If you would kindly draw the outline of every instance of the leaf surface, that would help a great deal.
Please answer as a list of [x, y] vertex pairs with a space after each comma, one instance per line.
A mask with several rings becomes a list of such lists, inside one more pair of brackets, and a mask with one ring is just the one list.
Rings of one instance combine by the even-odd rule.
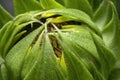
[[[30, 63], [27, 64], [25, 69], [23, 67], [24, 72], [23, 70], [23, 75], [25, 71], [29, 74], [25, 75], [25, 78], [23, 79], [28, 80], [34, 80], [32, 79], [39, 80], [48, 80], [46, 79], [53, 80], [65, 80], [65, 77], [64, 72], [60, 66], [61, 65], [58, 65], [57, 61], [57, 57], [55, 55], [53, 50], [49, 39], [47, 33], [45, 36], [45, 41], [41, 47], [41, 50], [39, 45], [39, 43], [38, 45], [39, 39], [38, 40], [35, 46], [35, 48], [30, 52], [35, 51], [34, 55], [32, 52], [32, 55], [31, 53], [28, 59], [29, 60], [35, 60], [31, 62], [33, 63]], [[34, 64], [33, 65], [29, 67], [28, 65], [32, 65], [30, 64]], [[27, 69], [29, 68], [29, 69], [27, 72], [26, 69]], [[35, 54], [36, 54], [38, 55], [35, 56]], [[37, 75], [34, 75], [35, 74]]]
[[24, 38], [13, 47], [8, 54], [6, 58], [6, 64], [8, 69], [10, 73], [9, 75], [9, 79], [11, 80], [15, 79], [13, 80], [18, 80], [22, 78], [20, 76], [22, 65], [24, 61], [23, 61], [27, 52], [28, 49], [36, 35], [40, 32], [38, 31], [41, 31], [41, 28], [40, 28], [34, 31]]

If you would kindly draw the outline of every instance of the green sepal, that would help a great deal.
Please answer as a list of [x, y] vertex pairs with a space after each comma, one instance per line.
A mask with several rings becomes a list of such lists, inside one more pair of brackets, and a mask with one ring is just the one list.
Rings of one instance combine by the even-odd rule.
[[66, 37], [68, 36], [62, 36], [65, 34], [60, 34], [60, 38], [58, 38], [59, 44], [60, 44], [63, 51], [65, 61], [67, 74], [68, 76], [67, 80], [74, 80], [72, 79], [77, 80], [85, 80], [89, 79], [90, 80], [94, 80], [92, 76], [85, 65], [82, 60], [82, 58], [75, 54], [78, 54], [76, 50], [75, 52], [75, 48], [74, 50], [73, 47], [69, 45], [69, 44], [73, 43], [67, 38]]
[[[39, 38], [35, 45], [31, 51], [31, 52], [27, 59], [25, 60], [27, 60], [26, 63], [27, 63], [28, 60], [29, 62], [32, 61], [32, 63], [31, 63], [25, 64], [23, 65], [27, 67], [23, 67], [23, 71], [22, 74], [26, 77], [23, 79], [28, 80], [34, 80], [32, 79], [39, 80], [48, 80], [46, 79], [53, 80], [66, 80], [65, 77], [65, 76], [61, 67], [57, 62], [57, 58], [54, 52], [50, 42], [49, 37], [47, 33], [44, 33], [44, 35], [45, 39], [41, 38], [44, 40], [41, 47], [40, 46], [38, 43], [40, 43]], [[27, 73], [27, 75], [24, 74]], [[30, 65], [32, 66], [27, 66]], [[28, 71], [25, 70], [27, 69]], [[38, 69], [40, 70], [35, 70]], [[32, 64], [34, 65], [31, 65]], [[35, 74], [37, 75], [34, 75]]]
[[42, 29], [42, 27], [40, 27], [40, 28], [32, 32], [24, 38], [19, 42], [11, 49], [6, 57], [5, 62], [6, 60], [6, 65], [10, 73], [9, 74], [9, 80], [17, 80], [21, 79], [21, 78], [20, 74], [21, 76], [20, 72], [21, 74], [21, 70], [24, 60], [24, 59], [30, 46], [32, 42], [36, 36]]

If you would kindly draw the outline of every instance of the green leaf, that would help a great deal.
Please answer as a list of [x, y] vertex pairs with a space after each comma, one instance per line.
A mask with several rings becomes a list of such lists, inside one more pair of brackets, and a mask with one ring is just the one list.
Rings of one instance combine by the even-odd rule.
[[46, 9], [61, 8], [65, 8], [63, 6], [54, 0], [40, 0], [40, 2], [43, 8]]
[[[109, 11], [107, 12], [108, 14], [106, 14], [106, 16], [104, 15], [104, 18], [101, 16], [103, 19], [99, 20], [99, 17], [98, 20], [101, 22], [97, 24], [99, 24], [99, 27], [102, 27], [102, 31], [103, 39], [105, 43], [114, 53], [117, 57], [117, 61], [114, 68], [111, 73], [109, 77], [110, 77], [110, 80], [119, 80], [120, 79], [119, 75], [118, 77], [120, 70], [119, 72], [120, 68], [120, 54], [119, 56], [120, 50], [120, 40], [119, 33], [120, 35], [119, 22], [117, 12], [113, 3], [110, 1], [109, 3], [105, 4], [104, 5], [104, 6], [109, 5]], [[108, 19], [110, 20], [105, 21], [103, 20]], [[102, 25], [100, 25], [100, 23], [105, 23]], [[101, 8], [104, 9], [105, 9], [105, 7]], [[106, 18], [107, 15], [109, 16], [107, 17]], [[106, 13], [102, 13], [104, 14]], [[97, 17], [95, 18], [97, 19]]]
[[0, 4], [0, 27], [1, 29], [3, 25], [7, 22], [13, 18], [4, 8], [3, 10], [3, 8]]
[[[99, 80], [106, 80], [104, 79], [105, 77], [103, 74], [106, 69], [105, 70], [101, 71], [101, 68], [105, 69], [102, 67], [104, 66], [103, 63], [104, 62], [107, 63], [107, 61], [105, 60], [108, 56], [108, 54], [113, 58], [111, 58], [112, 60], [110, 61], [113, 61], [113, 65], [112, 63], [111, 65], [109, 61], [109, 65], [112, 66], [113, 66], [115, 59], [113, 55], [109, 50], [105, 49], [102, 47], [104, 50], [105, 53], [105, 51], [108, 52], [103, 54], [105, 54], [106, 58], [104, 60], [102, 59], [103, 61], [102, 63], [101, 58], [100, 52], [98, 53], [96, 49], [98, 46], [95, 45], [97, 44], [94, 44], [93, 40], [90, 33], [88, 33], [90, 32], [86, 30], [80, 26], [74, 30], [74, 28], [70, 29], [72, 30], [69, 30], [68, 34], [67, 32], [61, 34], [60, 39], [62, 35], [62, 37], [61, 41], [62, 39], [61, 45], [64, 44], [65, 44], [70, 47], [67, 48], [66, 46], [66, 48], [64, 47], [66, 50], [66, 51], [68, 50], [69, 52], [68, 52], [66, 53], [70, 54], [69, 51], [70, 52], [78, 57], [80, 61], [81, 60], [82, 60], [82, 64], [84, 64], [84, 67], [87, 67], [94, 79]], [[107, 68], [108, 70], [112, 70], [110, 69], [112, 68], [108, 69], [108, 66]], [[101, 44], [103, 45], [103, 41]], [[73, 58], [72, 56], [71, 59]], [[67, 61], [66, 64], [68, 63]], [[73, 75], [72, 72], [71, 74]], [[64, 39], [63, 37], [64, 35]], [[101, 42], [100, 40], [99, 42]], [[70, 48], [70, 51], [69, 50]], [[69, 61], [70, 63], [70, 60]]]
[[9, 74], [9, 80], [17, 80], [21, 79], [20, 75], [23, 62], [24, 62], [24, 59], [31, 44], [33, 40], [36, 36], [42, 29], [42, 27], [40, 27], [40, 28], [32, 32], [27, 36], [24, 38], [19, 42], [11, 49], [6, 57], [6, 59], [5, 59], [7, 67], [10, 73]]
[[111, 2], [113, 1], [104, 1], [102, 5], [101, 3], [101, 6], [96, 13], [95, 17], [95, 21], [100, 29], [102, 30], [103, 39], [106, 45], [115, 53], [117, 57], [117, 61], [116, 64], [109, 77], [110, 80], [119, 80], [120, 78], [119, 76], [120, 72], [120, 54], [119, 56], [120, 50], [120, 40], [119, 33], [120, 35], [119, 22], [117, 12], [115, 7], [113, 3]]
[[[42, 46], [40, 47], [41, 46], [37, 43], [40, 43], [39, 38], [35, 45], [33, 49], [31, 51], [30, 55], [29, 55], [27, 60], [26, 61], [25, 65], [24, 63], [23, 71], [24, 72], [22, 72], [25, 77], [26, 78], [22, 77], [26, 80], [34, 80], [32, 79], [39, 80], [48, 80], [46, 79], [53, 80], [65, 80], [65, 76], [62, 69], [61, 68], [58, 64], [57, 62], [57, 58], [52, 48], [48, 35], [46, 33], [45, 38], [46, 39], [41, 38], [44, 40]], [[27, 74], [28, 75], [25, 75], [25, 71]], [[31, 63], [30, 63], [31, 60], [33, 62]], [[28, 63], [27, 62], [27, 61], [30, 62]], [[25, 70], [28, 69], [28, 71]], [[28, 64], [26, 65], [26, 63]], [[34, 65], [31, 65], [32, 64]], [[39, 70], [36, 70], [37, 69]], [[37, 75], [34, 75], [35, 74]]]
[[[72, 30], [67, 31], [69, 32], [67, 33], [64, 34], [65, 33], [63, 33], [69, 41], [71, 41], [71, 44], [69, 44], [73, 49], [74, 47], [73, 52], [75, 49], [77, 53], [78, 52], [80, 57], [83, 57], [84, 58], [89, 55], [95, 58], [96, 58], [96, 62], [98, 58], [99, 60], [99, 58], [95, 45], [91, 36], [91, 35], [88, 30], [87, 31], [85, 27], [84, 29], [84, 26], [73, 25], [76, 27], [74, 28], [70, 29]], [[72, 31], [70, 32], [69, 31]], [[79, 53], [80, 52], [82, 53]]]
[[78, 9], [84, 11], [84, 12], [92, 17], [92, 12], [93, 14], [92, 9], [92, 8], [89, 2], [87, 1], [89, 0], [64, 0], [65, 5], [67, 8], [71, 8]]
[[15, 13], [16, 15], [27, 12], [35, 10], [42, 10], [42, 8], [39, 2], [35, 0], [28, 0], [30, 1], [26, 0], [14, 0]]
[[[108, 24], [108, 27], [105, 30], [107, 30], [107, 29], [110, 30], [110, 28], [113, 28], [111, 30], [112, 31], [112, 36], [110, 36], [111, 34], [109, 31], [105, 31], [105, 32], [108, 32], [109, 35], [108, 37], [112, 37], [111, 43], [107, 45], [114, 51], [115, 54], [117, 55], [118, 58], [120, 59], [119, 53], [120, 53], [120, 37], [119, 37], [119, 34], [120, 34], [120, 25], [119, 25], [120, 23], [119, 23], [118, 15], [117, 15], [117, 12], [113, 3], [111, 2], [111, 6], [113, 11], [112, 19], [111, 22], [112, 22], [112, 24]], [[113, 26], [111, 27], [111, 26]], [[110, 28], [109, 27], [110, 27]], [[113, 30], [113, 31], [112, 30]], [[103, 35], [104, 35], [104, 34]]]
[[[70, 41], [70, 37], [68, 40], [68, 36], [64, 35], [65, 34], [60, 34], [60, 37], [57, 38], [59, 42], [59, 44], [60, 44], [63, 51], [64, 56], [67, 70], [66, 69], [68, 76], [67, 80], [94, 80], [92, 76], [84, 63], [81, 57], [77, 55], [80, 53], [81, 55], [81, 52], [78, 53], [75, 48], [76, 47], [73, 47], [69, 44], [72, 44], [71, 39]], [[75, 45], [74, 42], [73, 44]], [[69, 33], [68, 34], [69, 36]]]
[[[120, 75], [120, 36], [119, 38], [120, 32], [120, 25], [118, 17], [117, 12], [113, 3], [111, 2], [110, 2], [113, 12], [113, 17], [112, 15], [113, 22], [111, 19], [112, 23], [113, 24], [109, 24], [107, 29], [108, 29], [106, 32], [108, 35], [108, 37], [112, 37], [110, 44], [108, 44], [108, 46], [112, 51], [113, 49], [113, 51], [116, 55], [117, 57], [117, 61], [115, 66], [113, 71], [112, 69], [112, 71], [110, 76], [110, 80], [119, 80], [120, 78], [119, 73]], [[109, 28], [112, 28], [113, 32], [112, 31], [112, 36], [110, 36], [110, 32], [108, 30], [112, 30]]]
[[[33, 42], [35, 43], [30, 46], [24, 59], [22, 70], [21, 75], [22, 79], [23, 79], [27, 80], [25, 79], [29, 78], [30, 73], [31, 75], [32, 70], [35, 66], [37, 64], [37, 60], [42, 60], [41, 59], [40, 55], [41, 56], [40, 50], [41, 52], [40, 45], [41, 39], [43, 35], [43, 30], [41, 34], [37, 36], [36, 41], [37, 42]], [[39, 58], [40, 59], [38, 59], [38, 58]]]
[[[108, 22], [104, 26], [102, 31], [103, 39], [106, 45], [110, 47], [111, 43], [113, 43], [113, 40], [116, 39], [117, 37], [115, 37], [117, 32], [119, 30], [118, 27], [119, 25], [118, 25], [118, 17], [113, 4], [110, 4], [111, 9], [112, 11], [110, 16], [111, 16], [111, 19], [109, 19], [109, 22]], [[118, 42], [117, 42], [118, 43]], [[118, 44], [117, 45], [118, 45]], [[116, 53], [116, 52], [115, 53]]]
[[116, 58], [115, 54], [113, 54], [111, 50], [106, 46], [105, 45], [101, 39], [97, 36], [94, 34], [92, 34], [93, 39], [96, 46], [97, 52], [98, 50], [99, 58], [100, 56], [101, 65], [100, 69], [99, 69], [102, 74], [105, 78], [106, 79], [110, 78], [109, 77], [110, 72], [111, 72], [114, 67], [116, 62]]

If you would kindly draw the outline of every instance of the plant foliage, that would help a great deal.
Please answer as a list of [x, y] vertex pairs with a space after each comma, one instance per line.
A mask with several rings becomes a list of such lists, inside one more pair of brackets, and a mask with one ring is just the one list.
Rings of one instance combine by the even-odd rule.
[[118, 14], [114, 5], [113, 1], [109, 0], [14, 0], [15, 16], [11, 16], [1, 5], [0, 8], [0, 80], [58, 80], [120, 80], [120, 36], [119, 38], [120, 30], [120, 26]]

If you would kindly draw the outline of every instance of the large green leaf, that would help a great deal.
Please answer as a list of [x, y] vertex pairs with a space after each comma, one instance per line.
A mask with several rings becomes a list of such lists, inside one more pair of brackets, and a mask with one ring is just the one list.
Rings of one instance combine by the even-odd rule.
[[[114, 19], [112, 24], [109, 24], [108, 30], [110, 30], [109, 27], [111, 28], [111, 26], [112, 26], [114, 30], [111, 43], [107, 46], [109, 46], [112, 51], [113, 49], [113, 51], [117, 56], [117, 61], [116, 65], [114, 69], [111, 73], [110, 78], [110, 80], [120, 80], [120, 75], [119, 77], [120, 71], [120, 36], [119, 38], [120, 32], [120, 25], [118, 17], [117, 12], [115, 9], [115, 7], [113, 3], [111, 1], [111, 5], [113, 10], [113, 17], [112, 18]], [[108, 33], [109, 33], [109, 32], [108, 31]]]
[[[27, 64], [28, 65], [24, 64], [23, 70], [22, 74], [26, 77], [23, 79], [28, 80], [34, 80], [32, 79], [39, 80], [48, 80], [46, 79], [53, 80], [66, 80], [65, 77], [66, 76], [62, 73], [64, 72], [60, 67], [57, 62], [57, 57], [55, 55], [50, 42], [48, 35], [46, 33], [45, 38], [45, 42], [43, 41], [44, 42], [41, 47], [40, 49], [40, 45], [37, 43], [40, 43], [39, 39], [40, 40], [39, 38], [38, 41], [37, 41], [35, 46], [34, 49], [31, 50], [32, 54], [29, 55], [28, 57], [29, 57], [26, 62], [27, 63], [27, 61], [31, 62], [28, 60], [36, 59], [35, 62], [32, 63], [34, 65], [29, 66], [31, 63]], [[30, 70], [26, 71], [26, 69], [30, 68], [28, 67], [31, 67]], [[25, 72], [27, 72], [27, 75], [24, 75]], [[34, 52], [32, 52], [33, 50], [37, 50]], [[36, 56], [36, 57], [34, 57], [35, 56], [34, 54], [36, 54]], [[35, 70], [38, 69], [40, 70]], [[31, 55], [34, 55], [34, 56], [33, 56]], [[37, 75], [34, 75], [35, 74]]]
[[[60, 32], [60, 36], [58, 37], [59, 36], [55, 37], [58, 39], [60, 45], [61, 45], [63, 52], [64, 56], [67, 69], [68, 79], [69, 80], [74, 80], [72, 79], [79, 80], [93, 80], [92, 76], [86, 66], [87, 63], [89, 63], [89, 61], [86, 63], [84, 63], [84, 61], [88, 56], [89, 54], [89, 58], [91, 53], [93, 55], [90, 50], [91, 47], [90, 46], [93, 45], [93, 49], [92, 50], [96, 52], [94, 46], [94, 42], [93, 44], [92, 39], [89, 38], [91, 38], [87, 31], [83, 28], [80, 26], [79, 26], [75, 29], [71, 29], [67, 32], [63, 33], [65, 32]], [[88, 46], [84, 43], [89, 42], [88, 44], [89, 46]], [[74, 39], [77, 41], [72, 40]], [[74, 26], [76, 26], [75, 24]], [[83, 35], [84, 34], [86, 35]]]
[[[31, 72], [35, 71], [33, 69], [34, 69], [35, 66], [37, 64], [38, 60], [41, 60], [41, 56], [42, 54], [41, 55], [40, 42], [41, 42], [41, 38], [42, 38], [44, 32], [42, 31], [42, 33], [38, 35], [38, 37], [36, 38], [36, 42], [34, 42], [34, 44], [33, 44], [29, 48], [27, 52], [26, 56], [25, 55], [24, 62], [23, 62], [22, 72], [21, 72], [21, 76], [23, 79], [27, 80], [28, 78], [30, 78], [30, 75], [33, 74]], [[32, 70], [33, 70], [33, 71]]]
[[[120, 71], [119, 72], [120, 68], [119, 65], [120, 67], [120, 54], [119, 56], [120, 50], [120, 40], [119, 33], [120, 35], [119, 22], [117, 12], [113, 3], [111, 2], [110, 1], [110, 5], [112, 9], [112, 13], [111, 11], [112, 15], [111, 17], [112, 17], [109, 22], [109, 23], [105, 25], [107, 26], [104, 26], [102, 34], [103, 35], [103, 39], [106, 45], [112, 50], [113, 50], [113, 51], [117, 56], [117, 62], [114, 70], [112, 71], [111, 76], [114, 77], [116, 76], [116, 79], [120, 79], [119, 75], [118, 77], [117, 75], [118, 75]], [[118, 70], [117, 72], [115, 71]]]
[[[77, 49], [76, 50], [74, 46], [73, 48], [70, 44], [72, 44], [71, 40], [69, 39], [71, 38], [67, 38], [69, 37], [63, 34], [65, 33], [61, 34], [60, 35], [60, 40], [58, 37], [58, 40], [62, 48], [65, 60], [67, 70], [68, 78], [67, 80], [74, 80], [72, 79], [79, 80], [94, 80], [92, 76], [83, 62], [81, 57], [77, 55], [79, 55], [80, 52], [80, 55], [81, 53], [80, 51], [79, 53], [76, 51]], [[68, 34], [69, 36], [69, 33]]]
[[[88, 68], [88, 70], [90, 69], [90, 71], [91, 71], [91, 68], [94, 70], [94, 74], [92, 70], [91, 74], [93, 76], [93, 78], [97, 79], [97, 80], [101, 80], [102, 79], [102, 80], [108, 79], [109, 74], [113, 68], [114, 65], [115, 65], [115, 62], [116, 62], [116, 58], [115, 58], [115, 55], [109, 49], [107, 49], [107, 46], [106, 47], [100, 38], [100, 37], [97, 36], [97, 37], [96, 36], [93, 37], [93, 40], [90, 35], [89, 32], [85, 31], [84, 29], [81, 29], [79, 30], [79, 28], [77, 28], [76, 30], [72, 29], [71, 32], [63, 34], [65, 33], [61, 34], [60, 38], [61, 38], [61, 42], [60, 45], [64, 45], [62, 46], [63, 47], [62, 49], [63, 49], [64, 56], [67, 57], [69, 59], [70, 58], [70, 59], [73, 59], [73, 58], [76, 55], [77, 58], [79, 58], [79, 60], [82, 60], [82, 64], [84, 64], [84, 66], [83, 67], [87, 67]], [[74, 69], [72, 67], [73, 71], [70, 71], [70, 72], [73, 72], [69, 75], [72, 76], [72, 79], [74, 77], [74, 79], [79, 80], [80, 78], [82, 79], [82, 77], [80, 77], [80, 75], [79, 75], [79, 78], [77, 77], [77, 73], [74, 73], [75, 69]], [[71, 60], [68, 60], [69, 62], [66, 62], [67, 61], [66, 58], [65, 58], [65, 61], [68, 68], [67, 69], [69, 69], [69, 67], [71, 67], [71, 66], [73, 67], [72, 65], [70, 66], [69, 63], [71, 64], [74, 64], [75, 65], [73, 62], [70, 63]], [[69, 57], [71, 53], [72, 54], [72, 57]], [[66, 50], [66, 53], [64, 52], [64, 49]], [[91, 62], [94, 63], [94, 65], [91, 64]], [[84, 75], [84, 73], [82, 74], [81, 75], [83, 76]], [[77, 65], [74, 67], [77, 68]], [[73, 74], [72, 73], [74, 73], [75, 75], [73, 76]], [[66, 44], [66, 48], [64, 44]], [[83, 78], [83, 80], [85, 80], [85, 78]], [[96, 52], [96, 49], [97, 49], [97, 52]], [[74, 76], [76, 75], [76, 78]], [[69, 47], [67, 47], [68, 45]], [[78, 61], [76, 60], [76, 62]], [[78, 64], [78, 63], [75, 63]], [[72, 32], [72, 31], [74, 31]], [[73, 37], [71, 38], [71, 37]], [[76, 40], [74, 41], [74, 40]], [[96, 43], [94, 44], [94, 43]], [[93, 46], [91, 47], [91, 46]], [[75, 54], [73, 55], [73, 54]], [[70, 69], [70, 70], [72, 70]], [[77, 71], [79, 71], [77, 70]], [[86, 73], [88, 73], [86, 72]], [[74, 34], [75, 34], [75, 35]], [[73, 39], [72, 39], [73, 38]], [[94, 42], [93, 41], [94, 41]], [[96, 47], [96, 48], [95, 48]], [[67, 54], [68, 54], [68, 55]], [[109, 57], [109, 58], [108, 58]], [[91, 64], [91, 65], [90, 65]], [[68, 66], [69, 66], [69, 67]], [[80, 66], [79, 66], [80, 67]], [[82, 69], [82, 68], [81, 68]], [[69, 70], [68, 70], [69, 71]], [[83, 71], [84, 72], [84, 71]], [[72, 75], [71, 75], [72, 74]], [[93, 74], [93, 75], [92, 74]], [[96, 76], [95, 76], [96, 75]], [[71, 79], [71, 78], [70, 78]], [[78, 79], [77, 79], [78, 78]]]
[[14, 4], [15, 12], [16, 15], [27, 12], [35, 10], [42, 10], [42, 8], [40, 4], [40, 3], [35, 0], [28, 0], [30, 1], [26, 0], [14, 0]]
[[[69, 50], [70, 48], [70, 52], [73, 54], [77, 54], [77, 58], [80, 54], [80, 57], [84, 60], [85, 57], [85, 61], [88, 54], [89, 56], [88, 60], [89, 58], [91, 62], [92, 60], [96, 66], [96, 67], [95, 69], [95, 65], [93, 68], [93, 65], [88, 65], [90, 64], [87, 64], [88, 62], [87, 60], [85, 63], [88, 67], [88, 69], [91, 68], [91, 67], [89, 66], [92, 66], [92, 68], [93, 69], [95, 70], [90, 73], [92, 73], [95, 79], [98, 80], [102, 80], [100, 79], [104, 80], [108, 78], [109, 74], [113, 68], [113, 67], [115, 64], [116, 60], [115, 56], [107, 47], [100, 38], [95, 36], [93, 39], [91, 39], [90, 34], [86, 33], [87, 32], [83, 29], [78, 30], [80, 29], [79, 28], [75, 29], [77, 30], [71, 29], [69, 33], [65, 33], [65, 34], [63, 33], [62, 37], [64, 34], [65, 38], [66, 39], [62, 38], [61, 41], [62, 39], [61, 45], [64, 44], [65, 44], [70, 47], [67, 48], [67, 47], [64, 49]], [[97, 55], [96, 50], [94, 53], [94, 49], [95, 50], [97, 49], [98, 53]], [[90, 55], [91, 54], [96, 56], [96, 59], [95, 57]], [[94, 44], [92, 41], [94, 41], [95, 39], [95, 45]], [[96, 48], [93, 47], [95, 46], [96, 44]], [[97, 59], [99, 60], [101, 61], [97, 61]], [[66, 41], [65, 42], [65, 43], [62, 42]], [[67, 53], [71, 54], [68, 52], [67, 52]], [[96, 70], [97, 67], [98, 70]], [[88, 53], [87, 55], [85, 54]], [[67, 34], [68, 36], [66, 36]], [[66, 38], [68, 37], [68, 39]], [[82, 46], [82, 50], [81, 48]], [[95, 63], [94, 61], [95, 59]], [[98, 56], [100, 57], [97, 57]], [[91, 71], [91, 69], [90, 70]]]
[[[110, 80], [119, 80], [120, 78], [119, 76], [120, 72], [120, 54], [119, 56], [120, 52], [120, 40], [119, 33], [120, 35], [119, 22], [117, 12], [114, 5], [111, 1], [109, 2], [105, 1], [101, 7], [100, 9], [99, 7], [97, 14], [95, 15], [99, 15], [94, 17], [96, 17], [96, 21], [94, 22], [97, 22], [98, 27], [101, 29], [102, 33], [103, 39], [105, 43], [117, 56], [117, 62], [109, 77]], [[106, 15], [105, 12], [103, 13], [100, 12], [104, 12], [102, 11], [106, 11]]]
[[102, 74], [105, 78], [106, 79], [110, 78], [109, 77], [109, 74], [113, 69], [115, 65], [116, 61], [116, 57], [115, 54], [113, 54], [111, 50], [106, 46], [105, 45], [101, 39], [97, 36], [94, 34], [92, 34], [94, 42], [96, 46], [100, 59], [102, 65], [101, 65], [100, 69], [99, 69]]
[[0, 28], [7, 22], [13, 18], [4, 8], [3, 10], [3, 8], [0, 4]]
[[[103, 39], [106, 45], [112, 50], [113, 50], [113, 52], [118, 56], [116, 57], [120, 58], [119, 54], [120, 52], [120, 43], [119, 39], [120, 41], [119, 33], [120, 35], [119, 22], [117, 12], [114, 5], [111, 1], [104, 1], [102, 5], [101, 3], [101, 6], [98, 10], [95, 15], [95, 21], [99, 28], [102, 32]], [[102, 12], [105, 11], [107, 12]]]
[[[113, 33], [112, 32], [113, 36], [111, 36], [112, 37], [111, 43], [108, 45], [114, 52], [120, 60], [120, 56], [119, 53], [120, 53], [120, 37], [119, 37], [119, 34], [120, 34], [120, 25], [119, 25], [120, 23], [119, 23], [118, 15], [117, 15], [117, 12], [113, 3], [111, 2], [112, 10], [113, 10], [112, 20], [111, 20], [112, 24], [108, 24], [108, 27], [107, 28], [105, 28], [105, 30], [109, 29], [109, 26], [110, 28], [113, 28], [114, 31], [113, 31]], [[107, 32], [106, 30], [105, 32]], [[109, 34], [110, 32], [108, 32]], [[108, 37], [110, 37], [109, 35]], [[111, 27], [111, 26], [113, 26]], [[113, 21], [112, 20], [113, 20]], [[104, 34], [103, 34], [104, 35]]]
[[[88, 30], [85, 30], [87, 29], [82, 26], [74, 25], [72, 26], [76, 27], [69, 30], [68, 29], [68, 33], [63, 33], [66, 37], [66, 39], [67, 37], [69, 41], [71, 41], [70, 45], [69, 43], [70, 46], [68, 46], [73, 48], [73, 51], [74, 51], [75, 48], [76, 50], [75, 51], [78, 53], [80, 54], [76, 54], [78, 55], [82, 58], [84, 58], [89, 55], [90, 56], [92, 56], [96, 61], [97, 62], [98, 60], [98, 64], [99, 63], [98, 59], [99, 61], [99, 57], [94, 43], [92, 39], [91, 35]], [[80, 51], [81, 53], [79, 53]]]
[[[118, 35], [118, 30], [119, 32], [118, 26], [119, 28], [118, 21], [118, 17], [113, 4], [111, 4], [113, 3], [109, 4], [111, 9], [111, 11], [107, 11], [111, 13], [110, 15], [111, 17], [109, 20], [105, 25], [104, 23], [104, 28], [103, 26], [102, 31], [103, 39], [106, 45], [110, 47], [111, 43], [113, 43], [113, 40], [117, 38], [120, 38], [118, 37], [114, 37]], [[116, 46], [120, 43], [118, 42], [117, 41], [118, 44]], [[107, 17], [106, 16], [106, 18], [107, 18]], [[104, 20], [104, 22], [105, 22], [105, 21]], [[114, 48], [115, 48], [115, 47], [114, 46]], [[116, 53], [116, 52], [115, 51], [115, 53]], [[117, 53], [118, 53], [118, 52], [117, 51]]]

